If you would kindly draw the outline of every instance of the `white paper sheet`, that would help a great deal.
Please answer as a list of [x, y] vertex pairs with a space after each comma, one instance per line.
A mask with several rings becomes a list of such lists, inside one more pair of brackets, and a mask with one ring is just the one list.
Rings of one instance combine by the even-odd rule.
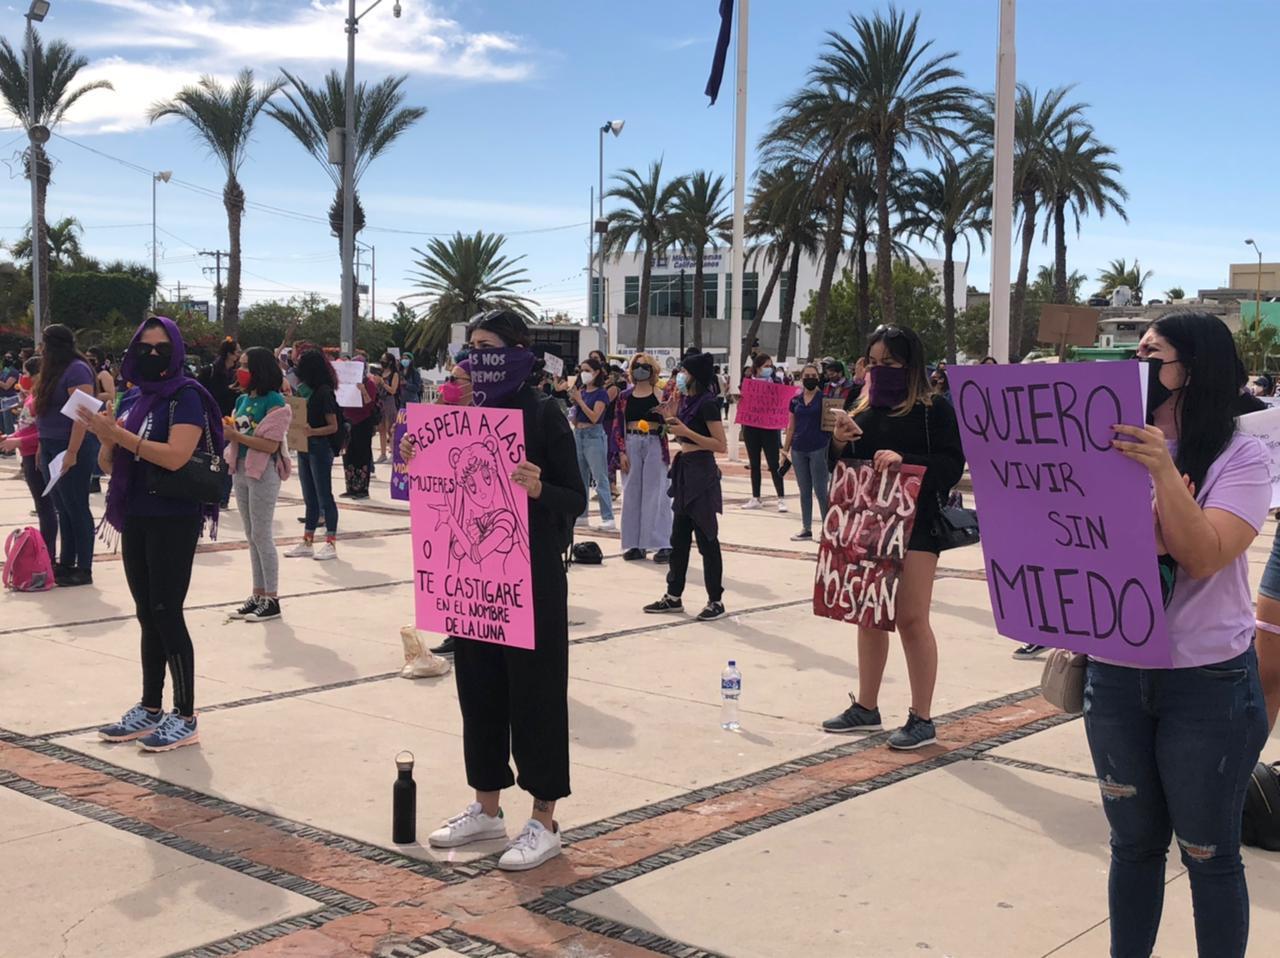
[[564, 372], [564, 362], [562, 358], [551, 353], [545, 353], [543, 357], [544, 363], [546, 370], [554, 376], [558, 378], [562, 377]]
[[345, 383], [340, 383], [335, 392], [336, 398], [340, 407], [345, 408], [359, 408], [365, 405], [356, 385]]
[[95, 397], [78, 389], [71, 393], [67, 401], [61, 409], [63, 415], [75, 422], [79, 419], [79, 410], [83, 408], [92, 414], [97, 414], [103, 407], [103, 402]]
[[66, 452], [59, 452], [50, 462], [49, 467], [50, 478], [46, 486], [42, 496], [48, 496], [63, 474], [63, 469]]
[[356, 385], [362, 382], [364, 378], [364, 366], [363, 362], [355, 360], [344, 361], [340, 360], [333, 363], [339, 385]]
[[1243, 415], [1237, 420], [1239, 431], [1259, 437], [1266, 448], [1269, 469], [1272, 481], [1271, 508], [1280, 508], [1280, 408], [1274, 408]]

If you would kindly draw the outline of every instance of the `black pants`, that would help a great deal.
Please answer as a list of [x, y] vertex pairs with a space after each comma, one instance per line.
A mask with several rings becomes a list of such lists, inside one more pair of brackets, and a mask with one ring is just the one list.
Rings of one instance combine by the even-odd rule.
[[709, 536], [687, 515], [676, 512], [673, 517], [671, 536], [671, 551], [667, 580], [667, 594], [673, 597], [681, 597], [685, 587], [692, 542], [696, 538], [698, 548], [703, 560], [704, 579], [709, 602], [719, 602], [723, 595], [723, 564], [719, 540]]
[[184, 716], [194, 715], [194, 659], [193, 644], [184, 619], [183, 607], [190, 583], [194, 556], [202, 524], [200, 516], [173, 517], [129, 516], [126, 520], [121, 539], [123, 566], [141, 628], [141, 657], [143, 677], [142, 705], [151, 709], [161, 709], [166, 667], [172, 677], [174, 709]]
[[[516, 784], [539, 801], [555, 801], [570, 795], [568, 711], [567, 699], [568, 677], [567, 590], [563, 573], [546, 577], [560, 582], [561, 596], [546, 595], [548, 582], [539, 582], [535, 565], [536, 648], [528, 651], [470, 639], [457, 639], [454, 662], [459, 703], [463, 719], [464, 755], [468, 784], [477, 791], [496, 792]], [[520, 776], [515, 778], [508, 764], [513, 756]]]
[[22, 467], [23, 475], [34, 503], [38, 518], [40, 533], [52, 561], [56, 561], [58, 554], [56, 546], [58, 530], [58, 520], [52, 496], [44, 496], [45, 483], [39, 467], [36, 455], [22, 457]]
[[743, 431], [749, 459], [750, 473], [753, 498], [759, 498], [761, 494], [762, 477], [761, 472], [761, 455], [763, 451], [777, 496], [781, 499], [784, 495], [783, 479], [779, 469], [780, 436], [779, 431], [749, 426], [744, 426]]
[[346, 491], [352, 495], [363, 496], [368, 494], [373, 457], [372, 450], [372, 443], [377, 424], [377, 417], [371, 416], [365, 420], [351, 426], [347, 447], [343, 455], [344, 473], [346, 484]]

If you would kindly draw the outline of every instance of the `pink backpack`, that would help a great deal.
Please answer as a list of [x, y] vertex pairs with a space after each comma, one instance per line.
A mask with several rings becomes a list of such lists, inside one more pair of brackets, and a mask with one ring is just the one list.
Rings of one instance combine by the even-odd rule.
[[47, 591], [54, 586], [54, 576], [50, 556], [42, 537], [36, 528], [27, 527], [20, 530], [16, 529], [9, 535], [5, 543], [5, 559], [3, 571], [3, 581], [5, 588], [21, 592]]

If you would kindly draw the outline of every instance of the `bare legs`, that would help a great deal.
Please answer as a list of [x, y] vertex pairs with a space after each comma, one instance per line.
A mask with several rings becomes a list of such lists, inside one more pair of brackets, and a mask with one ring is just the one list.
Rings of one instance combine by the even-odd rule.
[[[534, 799], [531, 816], [541, 824], [549, 831], [554, 831], [554, 812], [557, 802]], [[494, 817], [498, 814], [500, 806], [500, 791], [482, 792], [477, 790], [475, 794], [476, 800], [481, 806], [484, 814], [490, 817]]]
[[[930, 719], [937, 672], [937, 647], [929, 615], [938, 556], [925, 552], [909, 551], [906, 556], [897, 598], [897, 630], [902, 642], [911, 691], [911, 708], [921, 719]], [[889, 653], [889, 633], [881, 630], [858, 628], [858, 704], [868, 709], [878, 708], [878, 697]]]

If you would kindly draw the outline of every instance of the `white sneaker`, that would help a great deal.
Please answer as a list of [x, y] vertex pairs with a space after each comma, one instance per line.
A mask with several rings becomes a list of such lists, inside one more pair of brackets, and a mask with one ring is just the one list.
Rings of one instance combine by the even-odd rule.
[[452, 848], [476, 842], [507, 838], [507, 833], [502, 813], [492, 817], [485, 815], [479, 802], [473, 802], [461, 813], [449, 819], [439, 828], [430, 834], [428, 841], [430, 846], [440, 848]]
[[332, 560], [336, 559], [338, 556], [336, 548], [333, 543], [326, 541], [319, 549], [315, 551], [313, 558], [317, 561]]
[[522, 871], [532, 869], [561, 854], [562, 846], [559, 830], [551, 831], [532, 818], [518, 836], [508, 847], [498, 862], [499, 869], [509, 871]]
[[296, 545], [296, 546], [284, 553], [285, 557], [289, 557], [312, 558], [314, 552], [312, 543], [304, 541]]
[[777, 500], [777, 511], [780, 513], [784, 513], [789, 512], [785, 501], [782, 497]]
[[574, 524], [575, 528], [589, 528], [589, 521], [585, 515], [584, 516], [580, 516], [576, 519]]
[[600, 522], [595, 528], [596, 531], [605, 532], [617, 532], [617, 527], [614, 520]]
[[749, 498], [743, 505], [742, 508], [748, 510], [760, 509], [762, 505], [761, 501], [757, 498]]

